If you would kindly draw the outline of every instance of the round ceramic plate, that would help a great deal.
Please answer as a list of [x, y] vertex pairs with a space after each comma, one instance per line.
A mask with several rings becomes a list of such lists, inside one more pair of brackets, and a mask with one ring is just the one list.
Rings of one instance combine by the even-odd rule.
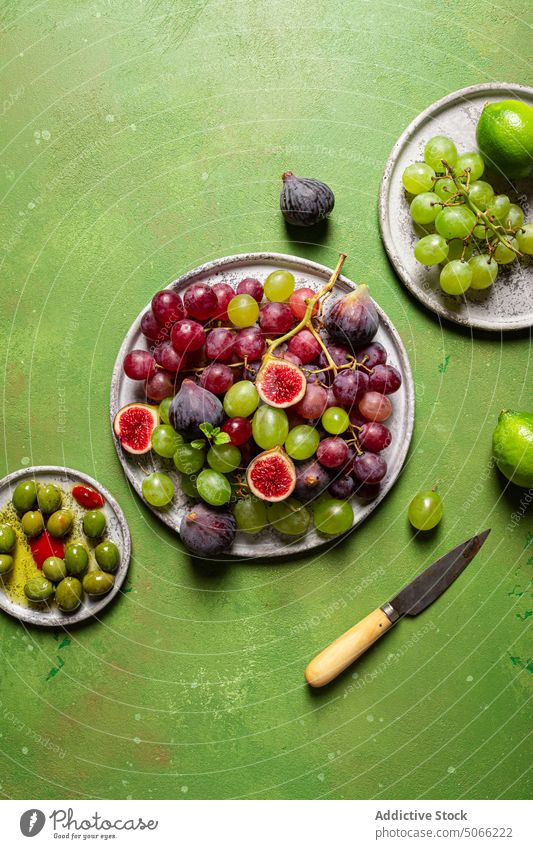
[[[35, 466], [21, 469], [8, 475], [0, 481], [0, 513], [11, 510], [13, 519], [16, 515], [13, 507], [8, 507], [14, 489], [20, 481], [29, 478], [39, 483], [56, 483], [66, 493], [65, 502], [67, 506], [72, 506], [75, 512], [75, 529], [77, 520], [80, 528], [79, 539], [83, 538], [81, 530], [81, 518], [84, 511], [74, 500], [70, 494], [71, 487], [78, 483], [84, 483], [96, 489], [105, 498], [105, 504], [102, 510], [107, 518], [107, 528], [106, 537], [116, 544], [120, 553], [120, 564], [115, 576], [115, 582], [111, 591], [104, 596], [91, 598], [84, 594], [84, 599], [80, 607], [71, 614], [63, 613], [52, 600], [51, 604], [36, 605], [26, 600], [20, 601], [12, 599], [6, 592], [9, 588], [10, 581], [17, 580], [20, 585], [26, 580], [39, 574], [37, 567], [31, 568], [23, 574], [17, 574], [17, 565], [21, 571], [25, 568], [16, 562], [12, 572], [5, 576], [5, 586], [0, 578], [0, 609], [21, 620], [36, 625], [51, 627], [68, 627], [100, 614], [119, 592], [127, 574], [131, 551], [130, 533], [124, 514], [115, 499], [104, 487], [91, 477], [77, 470], [55, 466]], [[90, 550], [90, 559], [94, 562], [94, 557], [91, 553], [93, 544], [84, 537], [84, 543]], [[17, 546], [24, 544], [17, 540]]]
[[[385, 313], [376, 304], [380, 317], [380, 327], [375, 338], [387, 348], [389, 362], [398, 367], [402, 375], [402, 387], [393, 395], [394, 412], [387, 424], [392, 432], [392, 443], [384, 453], [388, 466], [387, 475], [382, 484], [379, 495], [373, 502], [366, 502], [354, 497], [354, 528], [365, 520], [385, 496], [399, 475], [409, 447], [414, 423], [414, 390], [411, 370], [406, 351], [392, 323]], [[272, 270], [282, 267], [291, 270], [296, 279], [296, 287], [306, 286], [318, 291], [331, 276], [332, 270], [313, 262], [292, 256], [272, 253], [255, 253], [228, 257], [213, 261], [189, 272], [171, 284], [179, 293], [198, 280], [212, 284], [223, 281], [235, 287], [242, 278], [250, 276], [263, 281]], [[164, 468], [173, 479], [175, 486], [175, 496], [169, 508], [162, 510], [150, 508], [166, 524], [178, 533], [182, 517], [193, 502], [180, 490], [180, 476], [175, 471], [172, 463], [150, 454], [137, 458], [124, 451], [115, 437], [117, 453], [126, 474], [136, 492], [142, 497], [141, 485], [147, 471]], [[286, 556], [291, 553], [308, 551], [324, 543], [324, 538], [311, 529], [304, 537], [288, 542], [269, 527], [254, 536], [238, 532], [230, 553], [242, 557], [273, 557]], [[119, 408], [129, 403], [146, 401], [143, 391], [143, 382], [129, 380], [124, 374], [122, 366], [125, 355], [134, 348], [146, 348], [146, 341], [140, 331], [140, 322], [144, 309], [133, 324], [126, 336], [117, 358], [112, 377], [110, 406], [111, 424]], [[333, 298], [352, 290], [355, 284], [341, 276], [334, 289]]]
[[[496, 83], [473, 86], [457, 91], [434, 103], [411, 123], [396, 143], [387, 162], [381, 186], [379, 208], [381, 233], [388, 256], [397, 273], [410, 291], [426, 306], [440, 315], [461, 325], [499, 332], [533, 327], [533, 265], [529, 257], [501, 268], [494, 285], [487, 290], [468, 293], [462, 297], [448, 296], [441, 289], [438, 281], [441, 266], [425, 267], [417, 262], [413, 253], [415, 243], [425, 233], [413, 224], [409, 211], [409, 205], [401, 178], [406, 166], [415, 161], [422, 161], [425, 144], [434, 135], [443, 134], [453, 138], [460, 153], [477, 149], [476, 136], [476, 125], [485, 103], [508, 99], [522, 100], [533, 107], [533, 88], [519, 85]], [[533, 180], [529, 179], [518, 183], [514, 186], [504, 179], [488, 178], [498, 192], [507, 194], [513, 202], [520, 204], [526, 213], [533, 207]]]

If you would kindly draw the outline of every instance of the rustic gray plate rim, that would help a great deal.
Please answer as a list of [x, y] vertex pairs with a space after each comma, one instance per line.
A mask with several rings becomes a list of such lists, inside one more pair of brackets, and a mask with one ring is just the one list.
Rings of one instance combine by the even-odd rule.
[[131, 555], [131, 537], [126, 518], [118, 502], [102, 484], [86, 473], [66, 466], [46, 465], [39, 465], [25, 467], [10, 473], [0, 480], [0, 498], [4, 495], [7, 488], [12, 489], [14, 484], [25, 478], [36, 476], [48, 476], [61, 482], [84, 482], [101, 493], [110, 509], [115, 516], [121, 532], [122, 538], [120, 546], [120, 565], [116, 573], [114, 586], [108, 594], [94, 600], [85, 600], [78, 610], [69, 615], [56, 610], [48, 611], [24, 607], [11, 600], [4, 592], [0, 582], [0, 609], [19, 620], [44, 627], [65, 627], [80, 623], [96, 616], [110, 603], [119, 592], [127, 574]]
[[[356, 515], [350, 532], [364, 521], [383, 500], [396, 481], [403, 467], [413, 435], [415, 407], [414, 383], [409, 359], [399, 333], [384, 310], [376, 303], [381, 323], [393, 341], [404, 384], [405, 404], [401, 445], [397, 449], [393, 472], [374, 501], [364, 504]], [[174, 287], [179, 291], [197, 279], [211, 273], [221, 273], [260, 263], [274, 266], [291, 268], [301, 273], [311, 273], [327, 281], [333, 270], [312, 260], [292, 255], [273, 252], [253, 252], [226, 256], [205, 263], [183, 274], [169, 284], [166, 288]], [[110, 422], [117, 454], [127, 478], [144, 505], [161, 521], [180, 536], [177, 524], [172, 517], [172, 512], [159, 510], [148, 504], [142, 497], [141, 484], [131, 464], [113, 432], [113, 420], [119, 408], [119, 399], [123, 375], [122, 362], [139, 330], [140, 319], [150, 304], [149, 302], [137, 316], [127, 332], [116, 358], [112, 375], [110, 391]], [[301, 540], [285, 546], [281, 540], [276, 547], [260, 550], [244, 543], [235, 543], [232, 549], [224, 557], [267, 559], [283, 557], [316, 549], [342, 537], [313, 540], [308, 535]], [[348, 278], [340, 274], [337, 287], [345, 292], [357, 286]]]
[[400, 153], [414, 134], [428, 119], [441, 113], [448, 107], [473, 95], [480, 95], [484, 92], [492, 94], [496, 92], [523, 94], [533, 97], [533, 88], [528, 86], [516, 83], [494, 82], [473, 85], [452, 92], [436, 101], [416, 116], [405, 129], [396, 142], [387, 160], [381, 182], [379, 196], [379, 221], [382, 238], [388, 257], [396, 272], [404, 284], [417, 299], [432, 311], [460, 325], [495, 332], [523, 330], [531, 327], [532, 322], [531, 315], [527, 318], [501, 322], [469, 317], [459, 317], [424, 290], [411, 278], [400, 257], [396, 256], [389, 220], [390, 212], [390, 185], [395, 163]]

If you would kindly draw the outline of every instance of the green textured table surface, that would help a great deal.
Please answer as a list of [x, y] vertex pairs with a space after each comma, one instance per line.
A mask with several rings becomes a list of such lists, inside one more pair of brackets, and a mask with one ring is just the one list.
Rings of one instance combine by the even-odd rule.
[[[69, 633], [43, 633], [0, 617], [0, 792], [7, 797], [224, 798], [397, 798], [522, 797], [528, 794], [527, 706], [532, 668], [526, 634], [532, 615], [533, 522], [519, 494], [507, 492], [490, 462], [490, 437], [500, 408], [532, 409], [531, 337], [475, 336], [440, 322], [409, 297], [386, 261], [377, 226], [377, 196], [383, 167], [394, 141], [416, 114], [449, 91], [482, 81], [533, 82], [528, 56], [532, 6], [525, 0], [500, 8], [489, 2], [375, 2], [154, 0], [7, 2], [0, 3], [2, 33], [1, 178], [1, 349], [4, 373], [2, 474], [29, 463], [63, 463], [94, 475], [118, 497], [132, 529], [133, 557], [126, 591], [101, 620]], [[346, 250], [348, 276], [366, 280], [402, 335], [415, 371], [417, 410], [414, 438], [405, 471], [386, 501], [351, 538], [316, 555], [269, 565], [232, 564], [216, 569], [194, 564], [171, 533], [130, 492], [114, 451], [108, 420], [109, 381], [116, 353], [131, 322], [155, 290], [179, 274], [216, 256], [264, 249], [299, 254], [330, 265]], [[487, 525], [494, 530], [482, 552], [444, 598], [416, 619], [404, 622], [331, 687], [313, 693], [303, 682], [303, 666], [321, 647], [391, 595], [428, 561]], [[281, 174], [285, 169], [326, 180], [336, 193], [336, 209], [320, 245], [287, 233], [277, 207]], [[406, 506], [414, 493], [439, 479], [447, 508], [436, 535], [417, 541], [406, 524]]]

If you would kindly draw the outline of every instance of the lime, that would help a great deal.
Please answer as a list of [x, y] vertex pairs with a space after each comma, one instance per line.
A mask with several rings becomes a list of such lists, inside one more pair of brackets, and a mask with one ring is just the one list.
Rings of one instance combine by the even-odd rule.
[[533, 171], [533, 108], [527, 104], [516, 100], [506, 100], [486, 105], [481, 114], [477, 127], [477, 141], [481, 152], [488, 163], [502, 171], [504, 175], [512, 179], [528, 177]]
[[509, 410], [503, 410], [500, 414], [497, 426], [493, 434], [493, 456], [500, 471], [511, 481], [521, 487], [529, 488], [533, 486], [533, 414], [526, 412], [517, 412]]

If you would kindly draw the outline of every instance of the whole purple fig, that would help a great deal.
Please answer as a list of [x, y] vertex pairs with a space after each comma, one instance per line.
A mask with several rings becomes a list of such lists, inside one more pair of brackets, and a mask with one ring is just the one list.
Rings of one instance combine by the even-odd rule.
[[315, 460], [311, 459], [296, 467], [296, 483], [294, 491], [294, 495], [303, 502], [306, 503], [322, 494], [327, 488], [331, 482], [331, 474]]
[[199, 386], [189, 379], [185, 379], [179, 391], [174, 397], [169, 409], [169, 421], [172, 427], [187, 438], [192, 439], [203, 436], [198, 425], [206, 422], [214, 426], [221, 426], [224, 417], [222, 403], [213, 393]]
[[334, 303], [326, 317], [325, 326], [329, 335], [335, 342], [355, 349], [369, 343], [375, 335], [379, 326], [379, 317], [375, 306], [369, 294], [367, 284], [361, 284], [352, 292], [340, 298]]
[[221, 511], [215, 510], [204, 504], [200, 503], [193, 506], [183, 518], [180, 527], [180, 534], [182, 541], [192, 553], [203, 557], [217, 555], [230, 548], [236, 535], [236, 520], [229, 511]]
[[280, 198], [280, 207], [283, 215], [287, 222], [299, 226], [312, 226], [323, 220], [333, 209], [335, 200], [332, 190], [325, 184], [315, 179], [295, 176], [292, 172], [288, 171], [282, 175], [283, 187]]

